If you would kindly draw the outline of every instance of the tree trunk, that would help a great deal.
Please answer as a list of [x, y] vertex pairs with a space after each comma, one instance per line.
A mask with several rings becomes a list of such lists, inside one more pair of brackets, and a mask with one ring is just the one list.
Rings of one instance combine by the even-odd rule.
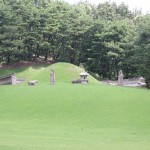
[[43, 60], [47, 61], [48, 54], [48, 50], [46, 50], [45, 55], [45, 59]]
[[10, 61], [10, 56], [8, 54], [7, 58], [7, 62], [9, 65]]

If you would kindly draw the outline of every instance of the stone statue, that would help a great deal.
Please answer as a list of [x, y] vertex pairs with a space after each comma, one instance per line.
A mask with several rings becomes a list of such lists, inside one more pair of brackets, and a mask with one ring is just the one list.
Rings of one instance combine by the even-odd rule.
[[53, 85], [55, 84], [55, 77], [54, 70], [52, 68], [50, 71], [50, 84]]
[[123, 73], [121, 69], [118, 74], [118, 85], [123, 86]]

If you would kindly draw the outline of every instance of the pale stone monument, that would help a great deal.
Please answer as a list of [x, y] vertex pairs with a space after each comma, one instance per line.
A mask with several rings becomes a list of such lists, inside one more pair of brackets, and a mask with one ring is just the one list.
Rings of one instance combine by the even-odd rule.
[[141, 77], [140, 77], [138, 82], [138, 86], [139, 85], [142, 87], [146, 87], [145, 78]]
[[55, 77], [54, 70], [52, 68], [50, 71], [50, 84], [53, 85], [55, 84]]
[[121, 69], [118, 74], [118, 85], [123, 86], [123, 73]]
[[80, 73], [80, 80], [82, 84], [87, 84], [88, 82], [87, 78], [88, 74], [84, 71], [85, 72]]
[[87, 84], [88, 82], [87, 78], [88, 74], [84, 71], [85, 72], [81, 72], [80, 75], [79, 73], [80, 79], [78, 79], [72, 80], [73, 85], [74, 83], [77, 84], [75, 83]]

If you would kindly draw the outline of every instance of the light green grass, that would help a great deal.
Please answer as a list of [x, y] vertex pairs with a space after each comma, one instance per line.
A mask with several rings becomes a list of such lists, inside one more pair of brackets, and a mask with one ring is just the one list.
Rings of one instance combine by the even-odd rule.
[[[56, 78], [56, 82], [59, 83], [69, 83], [74, 79], [78, 79], [80, 78], [79, 75], [82, 71], [83, 73], [83, 69], [76, 66], [72, 64], [66, 63], [56, 63], [52, 65], [47, 66], [45, 65], [34, 66], [36, 65], [30, 67], [20, 68], [6, 69], [0, 70], [0, 76], [10, 73], [15, 72], [18, 78], [23, 78], [27, 80], [38, 80], [39, 82], [40, 83], [45, 84], [49, 84], [50, 74], [50, 70], [51, 68], [54, 69]], [[96, 79], [89, 75], [88, 78], [89, 82], [92, 83], [98, 83], [98, 81]]]
[[[149, 90], [138, 89], [123, 87], [106, 86], [98, 83], [94, 83], [87, 85], [73, 85], [69, 83], [70, 77], [63, 76], [64, 78], [60, 77], [60, 80], [53, 86], [51, 86], [39, 77], [40, 83], [36, 86], [21, 85], [17, 86], [0, 86], [0, 150], [150, 150], [150, 116], [150, 94]], [[27, 69], [26, 72], [20, 72], [19, 74], [29, 75]], [[57, 72], [57, 66], [54, 71]], [[42, 71], [39, 71], [42, 77]], [[34, 76], [37, 73], [33, 73]]]

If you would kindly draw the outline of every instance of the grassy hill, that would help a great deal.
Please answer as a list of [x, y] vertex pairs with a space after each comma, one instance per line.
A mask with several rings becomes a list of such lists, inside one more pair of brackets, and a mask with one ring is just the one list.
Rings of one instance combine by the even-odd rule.
[[[150, 94], [149, 90], [140, 89], [123, 87], [107, 86], [101, 84], [91, 77], [91, 84], [85, 85], [77, 85], [69, 84], [70, 80], [77, 77], [80, 71], [79, 67], [71, 72], [70, 71], [72, 67], [77, 68], [73, 65], [62, 63], [58, 63], [53, 65], [57, 79], [58, 84], [51, 86], [49, 84], [49, 79], [45, 78], [49, 76], [49, 71], [52, 66], [48, 67], [31, 67], [19, 70], [17, 75], [21, 77], [26, 77], [26, 79], [38, 79], [40, 84], [37, 86], [28, 86], [23, 84], [18, 86], [0, 86], [0, 150], [146, 150], [150, 149], [150, 141], [149, 143], [150, 135], [150, 108], [149, 110], [150, 102]], [[5, 73], [1, 70], [1, 74]]]
[[[6, 69], [0, 70], [0, 75], [3, 75], [14, 72], [15, 73], [16, 73], [18, 78], [24, 78], [28, 81], [29, 80], [35, 79], [39, 81], [39, 83], [44, 83], [49, 84], [50, 73], [50, 69], [53, 68], [55, 72], [56, 80], [56, 82], [65, 83], [70, 83], [73, 79], [77, 79], [79, 78], [79, 74], [83, 71], [83, 69], [76, 66], [72, 64], [66, 63], [56, 63], [52, 65], [40, 65], [27, 67], [19, 68]], [[88, 78], [89, 82], [92, 83], [98, 83], [98, 81], [96, 79], [89, 75]]]

